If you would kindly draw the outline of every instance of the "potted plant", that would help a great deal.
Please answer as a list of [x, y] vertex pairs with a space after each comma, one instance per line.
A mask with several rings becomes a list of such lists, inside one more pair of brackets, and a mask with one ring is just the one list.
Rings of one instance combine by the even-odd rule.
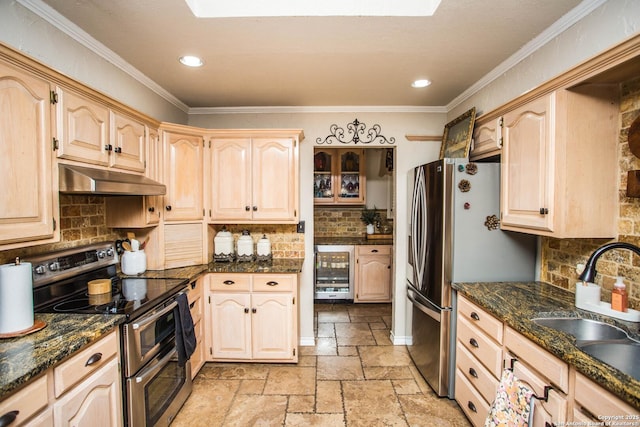
[[361, 219], [367, 226], [367, 234], [374, 234], [374, 224], [380, 221], [380, 214], [376, 211], [376, 207], [369, 209], [365, 206], [362, 211], [361, 215]]

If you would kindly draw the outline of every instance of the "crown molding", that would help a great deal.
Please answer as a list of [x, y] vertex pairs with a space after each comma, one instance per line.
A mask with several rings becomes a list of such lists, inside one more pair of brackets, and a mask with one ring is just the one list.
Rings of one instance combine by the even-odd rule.
[[404, 113], [447, 113], [446, 107], [442, 106], [429, 107], [423, 106], [269, 106], [265, 107], [208, 107], [190, 108], [188, 112], [191, 115], [226, 114], [273, 114], [314, 113]]
[[43, 19], [85, 47], [114, 65], [135, 79], [155, 93], [184, 112], [188, 113], [189, 107], [177, 98], [130, 64], [114, 52], [98, 41], [75, 24], [60, 14], [56, 10], [39, 0], [17, 0], [18, 3]]

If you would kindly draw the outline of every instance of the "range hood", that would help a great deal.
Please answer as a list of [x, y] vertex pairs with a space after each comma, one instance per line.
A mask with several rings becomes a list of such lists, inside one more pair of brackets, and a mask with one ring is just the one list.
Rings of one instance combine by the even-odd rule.
[[162, 195], [166, 194], [166, 186], [143, 176], [106, 170], [89, 168], [72, 165], [59, 164], [59, 189], [60, 193], [81, 194], [108, 195], [138, 195], [147, 196]]

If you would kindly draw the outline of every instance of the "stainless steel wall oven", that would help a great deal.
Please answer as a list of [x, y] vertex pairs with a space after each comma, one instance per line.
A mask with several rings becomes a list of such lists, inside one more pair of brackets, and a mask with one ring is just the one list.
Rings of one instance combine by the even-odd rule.
[[[29, 259], [33, 267], [34, 293], [34, 308], [36, 312], [99, 313], [107, 315], [123, 314], [126, 320], [121, 326], [122, 382], [126, 426], [168, 426], [190, 394], [192, 387], [190, 362], [179, 364], [176, 343], [176, 327], [179, 314], [177, 299], [187, 288], [188, 279], [163, 279], [139, 277], [131, 278], [119, 278], [116, 271], [117, 257], [113, 243], [103, 243], [47, 254]], [[89, 280], [109, 278], [112, 284], [111, 294], [97, 299], [86, 291]]]

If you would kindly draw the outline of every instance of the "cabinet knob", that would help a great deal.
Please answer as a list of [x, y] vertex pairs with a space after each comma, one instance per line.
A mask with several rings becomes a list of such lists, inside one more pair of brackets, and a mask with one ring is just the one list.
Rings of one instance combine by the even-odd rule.
[[252, 308], [251, 312], [252, 310], [252, 314], [253, 312], [254, 314], [258, 311], [257, 310], [256, 308]]
[[166, 208], [167, 211], [171, 211], [172, 208], [171, 205], [167, 205]]
[[478, 342], [473, 338], [472, 337], [469, 341], [470, 345], [476, 348], [480, 347], [479, 346]]
[[149, 206], [148, 211], [151, 213], [155, 212], [155, 208], [154, 207], [150, 207]]
[[114, 150], [115, 153], [120, 153], [122, 152], [122, 148], [120, 147], [116, 147]]
[[258, 209], [258, 207], [257, 206], [253, 206], [253, 211], [257, 211]]
[[539, 212], [541, 215], [545, 215], [549, 213], [548, 208], [540, 208]]
[[85, 366], [90, 366], [100, 361], [102, 357], [102, 353], [99, 352], [94, 354], [88, 358], [85, 364]]
[[111, 151], [113, 150], [113, 146], [110, 144], [106, 144], [108, 145], [104, 145], [106, 146], [104, 147], [106, 151]]
[[250, 211], [251, 207], [250, 209], [250, 206], [246, 205], [248, 206], [245, 206], [245, 211]]
[[244, 313], [249, 313], [249, 308], [244, 307], [246, 308], [244, 308]]
[[472, 312], [470, 315], [470, 317], [474, 320], [478, 321], [480, 320], [479, 316], [476, 312]]
[[3, 427], [11, 425], [15, 420], [20, 412], [18, 410], [14, 410], [6, 413], [1, 416], [0, 417], [0, 427]]

